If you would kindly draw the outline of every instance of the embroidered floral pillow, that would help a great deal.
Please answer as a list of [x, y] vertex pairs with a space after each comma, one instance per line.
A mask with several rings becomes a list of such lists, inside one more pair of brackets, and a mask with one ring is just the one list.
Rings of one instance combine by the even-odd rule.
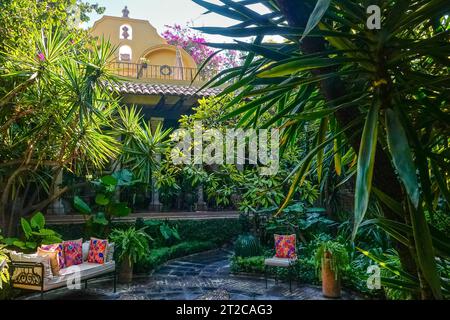
[[274, 234], [275, 241], [276, 255], [274, 255], [278, 258], [296, 258], [296, 238], [295, 234], [289, 235], [280, 235]]
[[106, 260], [107, 253], [108, 241], [107, 240], [92, 238], [91, 237], [89, 250], [87, 262], [92, 263], [104, 264]]
[[82, 256], [82, 239], [77, 239], [79, 240], [75, 240], [65, 241], [63, 242], [65, 261], [65, 267], [69, 267], [73, 265], [77, 265], [82, 264], [83, 261]]
[[46, 251], [56, 251], [58, 256], [58, 260], [59, 268], [60, 269], [66, 268], [65, 267], [64, 248], [62, 243], [55, 243], [57, 244], [41, 245], [41, 249], [42, 249]]

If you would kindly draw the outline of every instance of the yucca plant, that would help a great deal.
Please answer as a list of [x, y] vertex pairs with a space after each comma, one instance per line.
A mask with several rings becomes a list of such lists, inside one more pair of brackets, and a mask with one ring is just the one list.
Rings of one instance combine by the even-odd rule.
[[[252, 43], [237, 41], [233, 43], [209, 44], [215, 48], [239, 50], [247, 53], [243, 67], [230, 68], [220, 73], [206, 85], [213, 86], [228, 84], [221, 94], [236, 93], [236, 98], [231, 102], [248, 101], [239, 108], [228, 113], [225, 119], [241, 114], [243, 119], [238, 125], [264, 128], [275, 125], [283, 130], [282, 145], [297, 143], [296, 137], [309, 122], [318, 125], [314, 146], [293, 172], [292, 190], [302, 183], [306, 175], [315, 172], [320, 181], [325, 150], [333, 146], [336, 173], [351, 169], [349, 165], [343, 166], [340, 160], [350, 152], [356, 155], [356, 187], [353, 238], [364, 218], [371, 195], [375, 195], [382, 205], [386, 226], [395, 239], [403, 268], [410, 274], [417, 274], [420, 284], [421, 298], [442, 298], [440, 281], [435, 261], [436, 255], [449, 257], [448, 239], [434, 233], [425, 217], [424, 210], [431, 215], [440, 201], [448, 211], [450, 204], [449, 177], [449, 78], [449, 8], [447, 0], [385, 0], [371, 1], [327, 0], [221, 1], [221, 5], [201, 0], [192, 0], [207, 10], [240, 21], [236, 25], [229, 27], [205, 27], [197, 29], [207, 33], [233, 37], [255, 37]], [[369, 5], [378, 5], [381, 10], [381, 30], [368, 30], [366, 23], [369, 16], [366, 11]], [[249, 6], [258, 2], [268, 9], [268, 13], [260, 14]], [[286, 38], [283, 43], [266, 42], [267, 36], [278, 35]], [[279, 212], [287, 205], [293, 193], [289, 192]], [[270, 113], [269, 121], [260, 115]]]

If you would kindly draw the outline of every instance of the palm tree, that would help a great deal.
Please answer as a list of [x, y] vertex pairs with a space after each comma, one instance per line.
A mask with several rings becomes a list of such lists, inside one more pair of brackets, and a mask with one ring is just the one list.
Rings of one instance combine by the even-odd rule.
[[[448, 239], [436, 231], [425, 217], [425, 211], [431, 216], [440, 204], [447, 212], [450, 204], [449, 179], [449, 66], [449, 6], [446, 0], [388, 0], [370, 1], [381, 9], [381, 30], [369, 30], [366, 26], [368, 1], [301, 0], [247, 1], [221, 0], [223, 6], [200, 0], [192, 0], [209, 11], [240, 21], [235, 25], [227, 28], [215, 27], [196, 28], [204, 32], [232, 37], [254, 37], [252, 43], [238, 41], [210, 46], [247, 52], [243, 66], [226, 70], [210, 81], [210, 87], [229, 83], [223, 94], [237, 92], [235, 101], [248, 100], [240, 109], [229, 113], [229, 118], [241, 113], [245, 120], [240, 125], [264, 127], [275, 124], [283, 128], [283, 142], [291, 143], [307, 123], [318, 123], [319, 127], [314, 147], [293, 173], [295, 177], [291, 190], [300, 185], [314, 160], [319, 179], [322, 168], [324, 149], [335, 143], [334, 154], [339, 160], [342, 151], [351, 148], [357, 156], [355, 203], [353, 239], [366, 213], [370, 197], [374, 195], [382, 206], [384, 217], [376, 220], [396, 241], [403, 268], [419, 280], [422, 298], [442, 298], [441, 284], [435, 261], [436, 256], [447, 258], [449, 254]], [[286, 39], [283, 43], [264, 42], [265, 36], [280, 35]], [[261, 15], [249, 6], [257, 2], [263, 4], [269, 11]], [[267, 112], [271, 114], [270, 120], [262, 122], [260, 115]], [[285, 207], [290, 199], [290, 192], [280, 210]], [[335, 161], [336, 170], [340, 172], [339, 161]]]

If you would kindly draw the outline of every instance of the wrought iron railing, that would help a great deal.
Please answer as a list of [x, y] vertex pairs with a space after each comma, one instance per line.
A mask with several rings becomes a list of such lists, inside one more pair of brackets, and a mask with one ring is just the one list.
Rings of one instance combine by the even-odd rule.
[[203, 82], [209, 80], [216, 74], [208, 70], [202, 70], [200, 71], [196, 68], [191, 68], [163, 65], [152, 65], [143, 63], [141, 64], [126, 62], [113, 62], [110, 67], [113, 73], [119, 76], [124, 77], [138, 79], [148, 79], [171, 80], [194, 81], [199, 81]]

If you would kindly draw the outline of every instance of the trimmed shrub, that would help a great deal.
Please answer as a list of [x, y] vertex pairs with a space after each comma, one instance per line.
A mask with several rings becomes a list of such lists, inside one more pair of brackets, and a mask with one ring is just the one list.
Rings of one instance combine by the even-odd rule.
[[215, 243], [206, 241], [190, 241], [188, 242], [183, 242], [170, 247], [164, 247], [152, 249], [150, 254], [142, 261], [136, 264], [134, 268], [135, 273], [146, 273], [152, 270], [161, 265], [169, 260], [192, 254], [216, 248], [217, 247]]

